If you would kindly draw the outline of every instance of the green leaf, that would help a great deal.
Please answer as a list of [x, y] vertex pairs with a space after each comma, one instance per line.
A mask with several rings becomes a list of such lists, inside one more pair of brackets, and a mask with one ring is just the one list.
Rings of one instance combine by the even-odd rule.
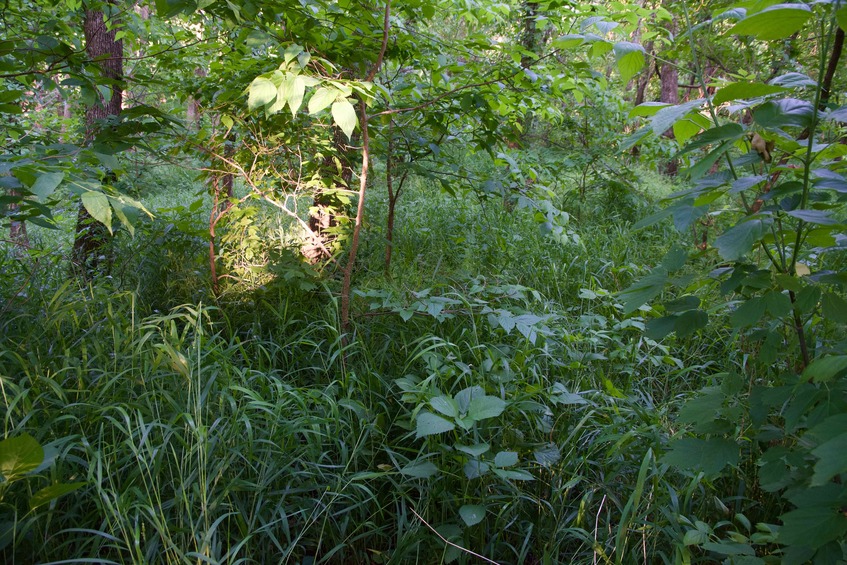
[[668, 273], [666, 269], [662, 267], [658, 267], [648, 275], [644, 277], [623, 291], [619, 294], [624, 306], [623, 314], [628, 314], [634, 311], [660, 294], [668, 280]]
[[808, 127], [811, 123], [815, 113], [814, 107], [809, 101], [791, 98], [769, 101], [759, 106], [753, 113], [754, 120], [764, 128], [775, 129], [789, 126], [798, 127]]
[[839, 296], [832, 293], [825, 293], [822, 298], [821, 303], [821, 310], [823, 317], [834, 322], [843, 324], [847, 323], [847, 302]]
[[585, 36], [581, 34], [567, 34], [562, 36], [561, 36], [553, 41], [553, 46], [558, 49], [569, 49], [577, 47], [583, 44], [585, 40]]
[[736, 82], [720, 88], [713, 98], [713, 103], [718, 105], [728, 101], [740, 99], [748, 99], [757, 97], [786, 91], [788, 89], [780, 86], [770, 85], [762, 83], [744, 82]]
[[299, 75], [294, 80], [291, 87], [291, 91], [287, 98], [288, 104], [294, 118], [302, 103], [304, 98], [306, 85], [307, 85], [306, 77]]
[[706, 541], [702, 545], [703, 549], [725, 555], [744, 555], [755, 556], [755, 550], [748, 544], [724, 542], [719, 543]]
[[686, 117], [676, 122], [673, 126], [674, 137], [679, 145], [683, 145], [696, 135], [705, 129], [708, 129], [712, 122], [707, 118], [698, 113], [689, 113]]
[[836, 12], [835, 16], [838, 24], [841, 29], [847, 32], [847, 6], [843, 5]]
[[731, 28], [726, 34], [731, 35], [752, 35], [758, 39], [766, 41], [786, 38], [800, 30], [813, 15], [810, 8], [803, 4], [777, 4], [747, 17]]
[[523, 481], [534, 481], [535, 479], [533, 475], [527, 471], [519, 470], [511, 470], [495, 468], [491, 470], [498, 476], [504, 479]]
[[723, 258], [728, 261], [734, 261], [739, 259], [752, 249], [753, 245], [757, 243], [765, 234], [770, 223], [758, 218], [754, 218], [740, 223], [734, 226], [725, 232], [715, 240], [715, 246]]
[[86, 191], [81, 195], [82, 203], [91, 216], [93, 218], [106, 226], [110, 233], [112, 233], [111, 223], [112, 221], [112, 209], [110, 205], [108, 197], [104, 193], [95, 191]]
[[847, 433], [843, 433], [825, 442], [813, 450], [811, 453], [820, 459], [814, 466], [814, 474], [811, 481], [811, 486], [822, 486], [828, 483], [831, 479], [837, 475], [847, 472], [847, 440]]
[[780, 530], [778, 541], [783, 544], [807, 546], [817, 549], [830, 541], [841, 539], [847, 532], [847, 518], [839, 509], [826, 506], [812, 506], [791, 511], [781, 516], [783, 526]]
[[249, 88], [248, 105], [248, 109], [252, 111], [264, 106], [273, 102], [277, 95], [277, 88], [271, 80], [261, 77], [257, 77], [251, 84]]
[[808, 366], [803, 373], [803, 377], [808, 380], [813, 380], [816, 382], [826, 382], [831, 380], [847, 369], [847, 355], [835, 355], [817, 359]]
[[766, 308], [765, 301], [760, 297], [752, 297], [738, 307], [730, 316], [730, 322], [733, 327], [742, 328], [752, 326], [758, 322], [764, 315]]
[[424, 437], [449, 431], [455, 429], [455, 424], [441, 417], [429, 412], [424, 411], [418, 414], [416, 424], [416, 438]]
[[407, 476], [423, 479], [429, 478], [438, 473], [438, 469], [434, 463], [428, 461], [422, 462], [415, 461], [408, 464], [400, 469], [400, 473]]
[[656, 113], [651, 122], [651, 126], [655, 135], [661, 135], [673, 126], [675, 122], [683, 118], [693, 110], [698, 109], [702, 106], [704, 99], [700, 98], [683, 104], [662, 108]]
[[459, 410], [457, 402], [452, 398], [443, 394], [442, 396], [435, 397], [430, 400], [430, 406], [434, 409], [442, 414], [451, 418], [455, 418], [459, 416]]
[[660, 111], [660, 110], [671, 106], [670, 104], [661, 102], [645, 102], [633, 108], [628, 114], [628, 118], [639, 117], [646, 117], [653, 116]]
[[11, 481], [36, 469], [44, 459], [44, 452], [42, 446], [29, 434], [22, 435], [0, 441], [0, 472], [7, 481]]
[[497, 453], [494, 460], [494, 466], [501, 468], [510, 467], [516, 465], [519, 459], [517, 452], [507, 451], [502, 451]]
[[630, 42], [623, 41], [615, 44], [614, 49], [616, 59], [622, 82], [626, 83], [643, 68], [645, 61], [645, 52], [643, 46]]
[[457, 450], [472, 456], [474, 457], [478, 457], [483, 454], [490, 450], [490, 444], [486, 443], [482, 443], [469, 446], [458, 444], [454, 446]]
[[308, 104], [308, 112], [312, 115], [318, 113], [331, 105], [337, 98], [339, 94], [338, 90], [332, 87], [321, 87], [311, 97]]
[[36, 195], [41, 202], [44, 202], [56, 189], [64, 179], [64, 173], [60, 172], [54, 173], [45, 173], [39, 176], [30, 189], [32, 193]]
[[354, 105], [346, 98], [333, 103], [331, 111], [334, 121], [339, 128], [344, 132], [346, 136], [350, 139], [357, 123], [357, 118]]
[[486, 395], [487, 396], [476, 397], [471, 400], [468, 411], [468, 417], [478, 421], [499, 416], [505, 410], [506, 402], [500, 398]]
[[738, 446], [734, 441], [721, 438], [700, 439], [696, 438], [682, 438], [672, 442], [670, 451], [662, 459], [665, 463], [682, 469], [703, 471], [707, 476], [713, 476], [729, 465], [737, 465], [739, 458], [739, 451]]
[[734, 123], [728, 123], [723, 125], [708, 129], [698, 136], [679, 153], [678, 156], [686, 153], [695, 149], [709, 145], [726, 141], [734, 141], [740, 139], [744, 134], [744, 130], [741, 125]]
[[459, 513], [462, 519], [468, 527], [474, 526], [483, 520], [486, 512], [485, 507], [481, 505], [469, 505], [465, 504], [459, 509]]
[[30, 508], [33, 509], [48, 503], [64, 495], [74, 491], [80, 488], [86, 484], [85, 482], [74, 482], [76, 483], [63, 484], [59, 483], [51, 485], [40, 490], [34, 494], [30, 500]]

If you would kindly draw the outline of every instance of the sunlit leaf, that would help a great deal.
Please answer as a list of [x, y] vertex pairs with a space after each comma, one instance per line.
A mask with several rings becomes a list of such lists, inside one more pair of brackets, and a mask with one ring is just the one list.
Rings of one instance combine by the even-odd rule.
[[102, 223], [106, 226], [110, 233], [112, 232], [112, 209], [110, 205], [108, 197], [104, 193], [95, 191], [85, 191], [81, 196], [82, 203], [92, 218]]
[[622, 82], [626, 83], [643, 68], [645, 61], [645, 52], [642, 46], [634, 43], [622, 41], [615, 44], [614, 49], [616, 59]]
[[348, 99], [343, 99], [333, 103], [331, 111], [334, 121], [339, 128], [344, 132], [349, 140], [352, 136], [353, 132], [357, 123], [357, 117], [354, 107]]
[[778, 4], [746, 17], [730, 29], [726, 34], [731, 35], [751, 35], [760, 40], [773, 40], [785, 38], [800, 30], [813, 15], [810, 8], [804, 4]]
[[251, 84], [249, 88], [248, 105], [248, 109], [252, 111], [271, 103], [276, 97], [277, 93], [277, 89], [273, 82], [268, 79], [261, 77], [257, 77]]
[[44, 458], [44, 451], [38, 441], [28, 434], [23, 434], [13, 437], [0, 441], [0, 472], [6, 481], [11, 481], [36, 469], [41, 463]]
[[713, 103], [718, 105], [731, 100], [744, 99], [748, 99], [775, 93], [786, 91], [788, 89], [781, 86], [771, 85], [761, 83], [741, 82], [736, 82], [723, 87], [718, 90], [713, 99]]

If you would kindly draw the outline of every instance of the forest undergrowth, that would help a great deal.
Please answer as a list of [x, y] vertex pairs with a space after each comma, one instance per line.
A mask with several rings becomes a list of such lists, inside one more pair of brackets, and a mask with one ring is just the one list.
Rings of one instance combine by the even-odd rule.
[[[748, 501], [742, 466], [732, 479], [709, 480], [705, 474], [675, 470], [662, 460], [669, 438], [681, 430], [674, 417], [684, 399], [748, 354], [732, 333], [716, 331], [657, 341], [643, 335], [646, 310], [625, 315], [617, 293], [660, 262], [672, 243], [689, 244], [668, 224], [634, 233], [632, 203], [599, 186], [578, 205], [565, 238], [541, 233], [530, 212], [509, 210], [499, 199], [449, 197], [418, 178], [401, 206], [392, 277], [382, 270], [381, 201], [374, 198], [355, 285], [354, 324], [348, 335], [340, 334], [335, 281], [313, 278], [271, 235], [282, 225], [272, 214], [243, 231], [242, 249], [277, 259], [265, 273], [247, 271], [216, 299], [205, 285], [203, 222], [188, 206], [164, 202], [142, 238], [118, 234], [110, 274], [86, 285], [67, 275], [67, 249], [50, 243], [51, 231], [37, 232], [29, 257], [4, 257], [0, 357], [4, 436], [28, 439], [43, 447], [43, 460], [2, 462], [25, 470], [2, 485], [3, 555], [7, 563], [434, 563], [438, 562], [557, 563], [681, 562], [698, 554], [684, 539], [692, 527], [732, 519]], [[643, 203], [670, 191], [669, 187], [633, 185]], [[188, 186], [166, 198], [189, 203], [197, 187]]]

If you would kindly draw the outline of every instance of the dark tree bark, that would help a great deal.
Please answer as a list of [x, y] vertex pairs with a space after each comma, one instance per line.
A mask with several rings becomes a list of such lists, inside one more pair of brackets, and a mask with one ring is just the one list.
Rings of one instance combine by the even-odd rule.
[[[661, 83], [660, 100], [661, 102], [674, 105], [679, 103], [679, 78], [678, 69], [673, 61], [666, 61], [661, 64], [660, 72]], [[678, 164], [676, 160], [671, 160], [664, 166], [664, 174], [671, 176], [676, 176], [678, 169]], [[669, 130], [663, 134], [670, 138], [674, 138], [673, 130]], [[675, 32], [675, 25], [673, 22], [668, 24], [670, 32]]]
[[[348, 144], [345, 136], [339, 127], [333, 126], [333, 152], [324, 158], [323, 167], [325, 171], [326, 178], [330, 179], [327, 188], [316, 192], [308, 223], [314, 239], [306, 243], [301, 251], [310, 262], [315, 263], [319, 262], [326, 254], [325, 250], [330, 248], [335, 237], [333, 230], [339, 226], [341, 217], [346, 213], [346, 206], [339, 197], [339, 191], [349, 190], [353, 175], [353, 168]], [[357, 133], [354, 133], [350, 145], [356, 145]], [[339, 171], [338, 162], [342, 165]]]
[[[97, 135], [102, 120], [120, 114], [123, 97], [123, 42], [116, 39], [117, 23], [114, 19], [107, 23], [101, 10], [86, 10], [83, 25], [86, 42], [86, 54], [100, 70], [99, 82], [110, 87], [112, 96], [107, 100], [103, 98], [85, 110], [85, 144], [91, 143]], [[91, 276], [98, 268], [108, 237], [106, 227], [92, 218], [84, 206], [80, 204], [73, 251], [73, 261], [76, 269], [85, 277]], [[114, 0], [109, 0], [109, 4], [114, 6]], [[108, 171], [107, 177], [112, 174]]]

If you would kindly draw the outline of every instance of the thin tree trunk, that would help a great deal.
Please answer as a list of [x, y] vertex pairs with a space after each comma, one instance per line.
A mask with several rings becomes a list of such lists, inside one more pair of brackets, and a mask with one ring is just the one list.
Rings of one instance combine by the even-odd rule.
[[[675, 105], [679, 103], [679, 78], [678, 69], [673, 61], [665, 61], [662, 65], [660, 70], [661, 84], [660, 101], [664, 103]], [[678, 162], [675, 160], [671, 160], [664, 165], [664, 174], [671, 176], [676, 176], [678, 169]], [[669, 130], [663, 134], [669, 138], [674, 139], [673, 130]], [[671, 32], [675, 32], [675, 25], [672, 21], [668, 26]]]
[[[83, 28], [86, 41], [86, 53], [100, 68], [101, 74], [100, 81], [111, 88], [111, 97], [107, 100], [102, 98], [85, 111], [85, 143], [89, 145], [97, 135], [100, 121], [110, 116], [116, 116], [121, 112], [123, 93], [123, 42], [116, 39], [117, 21], [111, 20], [108, 27], [102, 11], [86, 9]], [[94, 220], [84, 206], [80, 204], [73, 250], [73, 261], [76, 269], [86, 278], [91, 276], [98, 267], [108, 236], [106, 226]], [[114, 6], [114, 0], [109, 0], [109, 5]], [[107, 178], [111, 177], [111, 172], [107, 172]]]
[[[18, 250], [29, 248], [29, 241], [25, 222], [13, 220], [10, 223], [10, 240], [14, 243]], [[11, 204], [9, 210], [13, 215], [19, 207], [17, 204]], [[17, 192], [11, 189], [10, 195], [13, 199], [21, 195]]]

